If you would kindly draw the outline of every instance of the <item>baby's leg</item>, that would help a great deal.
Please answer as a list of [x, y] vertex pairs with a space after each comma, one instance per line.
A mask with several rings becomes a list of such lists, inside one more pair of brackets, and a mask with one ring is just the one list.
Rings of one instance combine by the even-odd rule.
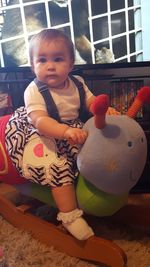
[[82, 217], [83, 211], [77, 208], [77, 203], [75, 191], [73, 185], [63, 185], [65, 186], [58, 187], [54, 187], [52, 188], [52, 192], [57, 208], [58, 206], [59, 211], [57, 219], [61, 221], [62, 221], [63, 226], [75, 237], [80, 240], [85, 240], [89, 238], [90, 236], [94, 235], [93, 231]]

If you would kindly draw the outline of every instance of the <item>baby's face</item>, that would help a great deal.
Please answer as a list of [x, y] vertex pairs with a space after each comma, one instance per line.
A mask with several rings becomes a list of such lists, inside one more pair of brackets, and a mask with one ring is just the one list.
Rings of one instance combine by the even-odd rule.
[[34, 50], [33, 61], [33, 69], [36, 76], [39, 80], [45, 83], [50, 87], [52, 88], [56, 88], [60, 89], [63, 88], [66, 80], [70, 71], [72, 70], [73, 66], [73, 62], [71, 58], [69, 53], [68, 48], [63, 40], [60, 39], [54, 40], [47, 42], [48, 41], [37, 44]]

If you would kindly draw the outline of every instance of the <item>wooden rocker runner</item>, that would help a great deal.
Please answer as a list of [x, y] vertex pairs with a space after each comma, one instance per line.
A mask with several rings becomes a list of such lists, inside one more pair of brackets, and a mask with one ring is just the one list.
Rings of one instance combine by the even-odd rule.
[[63, 252], [71, 256], [77, 257], [83, 259], [95, 262], [96, 263], [103, 263], [113, 267], [121, 267], [125, 266], [127, 259], [125, 254], [122, 249], [118, 247], [115, 243], [95, 236], [90, 238], [86, 241], [80, 241], [76, 239], [69, 234], [65, 232], [57, 226], [51, 223], [32, 215], [30, 212], [31, 206], [29, 205], [21, 205], [17, 207], [4, 195], [0, 195], [0, 214], [8, 221], [13, 225], [19, 229], [26, 230], [31, 233], [33, 237], [34, 237], [46, 245], [55, 247], [58, 251]]
[[[77, 198], [79, 206], [85, 213], [97, 221], [99, 217], [109, 216], [108, 218], [122, 222], [123, 221], [131, 225], [141, 226], [149, 231], [150, 227], [149, 209], [150, 205], [145, 203], [149, 202], [149, 196], [144, 195], [143, 198], [131, 196], [129, 194], [130, 189], [136, 184], [141, 175], [145, 165], [147, 153], [147, 147], [146, 138], [143, 130], [134, 119], [139, 109], [145, 103], [150, 102], [150, 87], [144, 87], [139, 90], [138, 94], [126, 115], [110, 116], [106, 114], [108, 100], [106, 95], [98, 96], [92, 108], [94, 116], [86, 122], [84, 127], [88, 132], [88, 137], [77, 158], [77, 163], [80, 173], [76, 189]], [[81, 241], [77, 240], [53, 223], [48, 222], [39, 218], [31, 213], [33, 206], [22, 203], [17, 207], [7, 195], [0, 193], [0, 214], [8, 221], [16, 227], [31, 232], [33, 236], [49, 246], [53, 246], [60, 251], [79, 258], [104, 264], [111, 267], [126, 267], [127, 258], [123, 250], [111, 241], [94, 236], [85, 241]], [[37, 184], [31, 183], [19, 176], [10, 159], [5, 144], [5, 128], [10, 116], [5, 116], [0, 119], [0, 179], [3, 183], [15, 186], [23, 195], [26, 195], [52, 206], [53, 202], [49, 188]], [[0, 184], [0, 190], [2, 191], [3, 184]]]

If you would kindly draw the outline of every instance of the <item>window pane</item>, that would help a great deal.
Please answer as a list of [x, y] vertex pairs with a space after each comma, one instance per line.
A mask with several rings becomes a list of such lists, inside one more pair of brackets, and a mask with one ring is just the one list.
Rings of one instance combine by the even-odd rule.
[[[20, 8], [13, 8], [15, 9], [11, 9], [6, 12], [5, 21], [5, 23], [2, 29], [2, 31], [3, 39], [11, 37], [18, 36], [18, 34], [23, 34], [22, 20], [21, 15]], [[16, 27], [11, 27], [11, 25], [13, 22], [13, 25], [16, 25]], [[13, 18], [13, 21], [10, 20], [10, 18]], [[18, 26], [19, 24], [19, 28]]]
[[61, 24], [67, 23], [69, 20], [68, 9], [66, 8], [61, 8], [57, 5], [51, 2], [49, 4], [49, 8], [50, 16], [51, 26], [55, 26]]
[[[25, 45], [25, 41], [24, 38], [18, 38], [18, 39], [5, 42], [6, 43], [2, 44], [2, 49], [4, 57], [4, 61], [6, 65], [9, 64], [9, 66], [14, 66], [14, 63], [19, 66], [20, 65], [21, 65], [23, 61], [24, 64], [27, 60], [27, 50]], [[14, 51], [14, 46], [17, 49], [15, 50]]]
[[113, 35], [114, 35], [122, 33], [126, 31], [125, 17], [125, 13], [124, 12], [120, 12], [120, 13], [112, 15], [111, 18], [112, 36]]
[[94, 0], [91, 1], [92, 11], [92, 15], [96, 15], [106, 13], [107, 11], [107, 0], [100, 1]]
[[128, 14], [129, 20], [128, 19], [129, 24], [129, 28], [130, 32], [132, 29], [133, 31], [135, 27], [134, 22], [134, 11], [133, 10], [129, 10]]
[[129, 35], [130, 45], [130, 53], [136, 52], [135, 51], [135, 33], [133, 33]]
[[117, 58], [125, 56], [127, 53], [126, 40], [126, 36], [122, 36], [124, 37], [120, 37], [113, 40], [113, 50], [115, 58]]
[[108, 20], [107, 16], [105, 17], [104, 17], [96, 19], [93, 20], [93, 31], [94, 41], [95, 41], [109, 37], [108, 36]]
[[128, 0], [128, 7], [130, 7], [134, 5], [134, 2], [133, 4], [134, 0]]
[[47, 27], [46, 14], [45, 9], [45, 5], [43, 4], [36, 4], [38, 5], [33, 5], [24, 7], [25, 17], [26, 21], [27, 31], [30, 32], [42, 29], [43, 28]]
[[110, 0], [110, 7], [111, 11], [117, 10], [120, 9], [125, 8], [125, 0]]
[[103, 42], [95, 45], [95, 48], [99, 50], [100, 50], [104, 47], [109, 48], [107, 49], [111, 48], [109, 46], [109, 42], [105, 41], [107, 42]]
[[9, 5], [14, 5], [19, 4], [19, 0], [11, 1], [4, 1], [1, 0], [1, 6], [4, 7], [2, 6], [7, 6], [8, 4], [8, 2], [9, 2]]

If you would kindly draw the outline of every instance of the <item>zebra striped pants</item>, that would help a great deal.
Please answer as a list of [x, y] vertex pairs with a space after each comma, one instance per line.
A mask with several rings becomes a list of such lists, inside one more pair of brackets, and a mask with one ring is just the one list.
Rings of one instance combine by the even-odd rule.
[[[72, 184], [77, 177], [78, 176], [78, 172], [76, 163], [76, 159], [79, 148], [77, 145], [70, 145], [67, 140], [60, 140], [52, 138], [47, 138], [39, 134], [34, 126], [30, 123], [28, 121], [27, 115], [25, 107], [19, 107], [14, 113], [11, 117], [6, 126], [6, 146], [10, 157], [13, 163], [21, 176], [33, 182], [44, 185], [49, 185], [55, 187], [70, 184]], [[82, 128], [83, 124], [78, 120], [64, 122], [73, 127]]]

